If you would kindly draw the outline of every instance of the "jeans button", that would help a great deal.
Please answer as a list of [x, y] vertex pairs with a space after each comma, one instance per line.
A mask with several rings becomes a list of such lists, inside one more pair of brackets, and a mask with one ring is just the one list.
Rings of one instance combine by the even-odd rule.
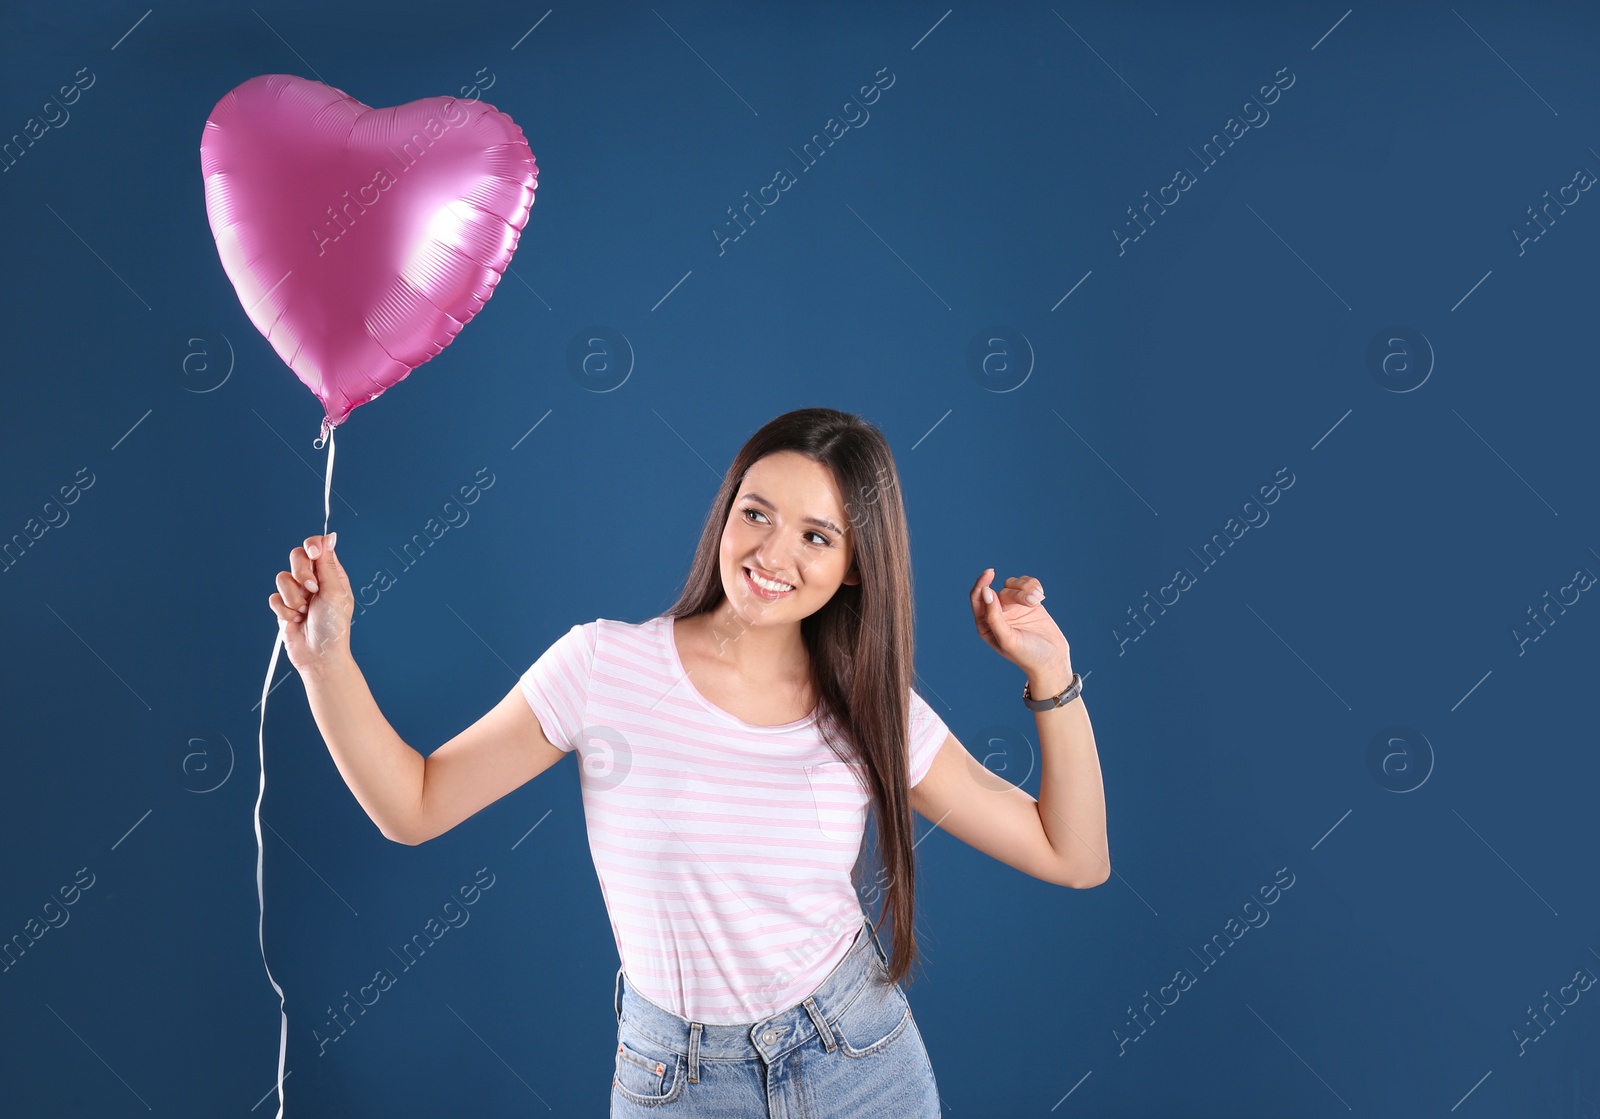
[[774, 1030], [768, 1029], [762, 1036], [764, 1043], [770, 1045], [776, 1041], [777, 1035]]

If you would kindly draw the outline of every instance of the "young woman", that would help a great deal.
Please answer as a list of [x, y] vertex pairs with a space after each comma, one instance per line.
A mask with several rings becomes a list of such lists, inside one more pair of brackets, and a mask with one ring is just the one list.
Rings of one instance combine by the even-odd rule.
[[[1039, 579], [1013, 577], [996, 593], [987, 568], [969, 591], [979, 637], [1024, 670], [1042, 751], [1041, 795], [1036, 799], [978, 764], [912, 687], [914, 644], [909, 534], [896, 467], [883, 434], [855, 414], [809, 407], [774, 418], [751, 437], [730, 466], [708, 516], [681, 597], [666, 613], [639, 624], [603, 618], [573, 627], [545, 651], [492, 711], [425, 758], [401, 740], [378, 709], [348, 647], [353, 595], [329, 534], [295, 548], [270, 600], [333, 760], [358, 801], [388, 839], [417, 845], [446, 831], [576, 751], [590, 846], [621, 959], [614, 993], [619, 1028], [610, 1108], [612, 1116], [940, 1116], [934, 1073], [901, 984], [915, 958], [913, 809], [954, 837], [1029, 875], [1064, 886], [1087, 889], [1109, 878], [1104, 796], [1096, 747], [1064, 636], [1043, 608]], [[892, 963], [857, 895], [869, 801], [881, 867], [867, 890], [892, 924]]]

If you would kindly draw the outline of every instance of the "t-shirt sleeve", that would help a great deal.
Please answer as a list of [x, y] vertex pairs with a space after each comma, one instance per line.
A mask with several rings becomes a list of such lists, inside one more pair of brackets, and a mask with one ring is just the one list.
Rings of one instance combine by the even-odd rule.
[[950, 731], [940, 716], [913, 690], [910, 696], [910, 743], [909, 786], [916, 786], [930, 769], [937, 754], [946, 741]]
[[548, 648], [522, 675], [519, 682], [522, 693], [537, 717], [547, 739], [563, 751], [571, 752], [577, 746], [577, 737], [585, 723], [585, 713], [597, 639], [597, 621], [575, 625]]

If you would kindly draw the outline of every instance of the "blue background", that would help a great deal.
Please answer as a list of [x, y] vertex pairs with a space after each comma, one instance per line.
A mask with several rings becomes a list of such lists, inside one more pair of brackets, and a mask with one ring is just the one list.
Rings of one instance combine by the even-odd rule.
[[[1600, 963], [1593, 707], [1600, 561], [1595, 490], [1595, 269], [1600, 192], [1586, 192], [1535, 242], [1513, 233], [1579, 169], [1600, 173], [1595, 8], [1576, 5], [1218, 5], [758, 6], [301, 4], [64, 6], [31, 0], [0, 15], [0, 134], [11, 136], [84, 66], [96, 82], [0, 179], [6, 360], [0, 540], [24, 539], [0, 575], [5, 723], [0, 938], [18, 936], [81, 867], [95, 877], [69, 915], [0, 976], [4, 1110], [18, 1115], [273, 1115], [280, 1018], [256, 936], [257, 701], [276, 630], [266, 600], [291, 547], [322, 528], [321, 408], [249, 323], [219, 263], [206, 217], [197, 144], [215, 101], [260, 72], [319, 78], [379, 107], [472, 88], [521, 124], [541, 167], [537, 204], [501, 289], [450, 348], [339, 428], [331, 523], [352, 576], [388, 569], [397, 581], [356, 620], [352, 647], [387, 718], [425, 754], [475, 720], [574, 622], [652, 617], [673, 601], [719, 474], [754, 428], [786, 409], [821, 403], [865, 414], [894, 445], [913, 529], [920, 690], [975, 754], [1037, 794], [1037, 748], [1017, 669], [977, 639], [966, 595], [983, 568], [1041, 578], [1085, 685], [1104, 773], [1114, 877], [1086, 892], [1033, 880], [937, 831], [921, 843], [917, 927], [925, 967], [908, 988], [949, 1115], [1579, 1117], [1600, 1114], [1600, 989], [1583, 994], [1518, 1053], [1529, 1010]], [[338, 776], [295, 679], [273, 693], [267, 727], [265, 952], [287, 996], [290, 1114], [604, 1114], [614, 1045], [614, 945], [586, 844], [575, 762], [564, 765], [416, 849], [384, 841]], [[483, 867], [494, 883], [454, 928], [320, 1056], [313, 1032]], [[894, 83], [809, 171], [792, 155], [886, 66]], [[407, 567], [395, 553], [483, 469], [494, 479], [461, 523]], [[1294, 883], [1209, 971], [1195, 956], [1283, 867]], [[1278, 74], [1290, 85], [1208, 171], [1195, 153]], [[719, 253], [727, 211], [785, 167], [800, 181]], [[1182, 167], [1199, 179], [1133, 242], [1113, 232]], [[1183, 568], [1194, 582], [1141, 629], [1129, 619]], [[78, 471], [93, 479], [58, 526], [29, 539]], [[1129, 1015], [1186, 967], [1194, 984], [1134, 1026]], [[1207, 567], [1200, 547], [1253, 516], [1258, 520]], [[1262, 522], [1257, 490], [1293, 474]], [[568, 353], [610, 338], [586, 372]]]

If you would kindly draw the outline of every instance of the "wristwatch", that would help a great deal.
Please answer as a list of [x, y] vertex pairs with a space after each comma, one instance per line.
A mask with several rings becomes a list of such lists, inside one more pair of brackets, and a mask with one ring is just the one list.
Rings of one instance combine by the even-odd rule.
[[1078, 697], [1081, 693], [1083, 681], [1081, 676], [1074, 672], [1068, 686], [1055, 696], [1042, 699], [1031, 698], [1028, 685], [1025, 681], [1023, 696], [1025, 705], [1035, 711], [1046, 711], [1065, 705]]

